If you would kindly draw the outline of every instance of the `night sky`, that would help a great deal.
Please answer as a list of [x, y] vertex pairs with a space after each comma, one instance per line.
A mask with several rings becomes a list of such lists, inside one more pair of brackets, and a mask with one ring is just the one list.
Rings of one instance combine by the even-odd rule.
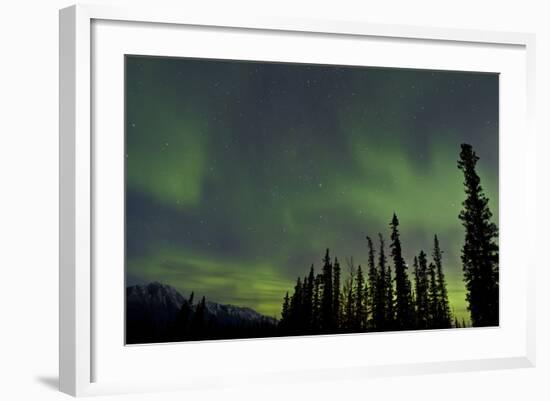
[[326, 247], [346, 266], [345, 259], [353, 256], [355, 263], [367, 266], [366, 234], [376, 238], [381, 231], [389, 244], [389, 223], [394, 210], [399, 217], [404, 256], [409, 265], [422, 248], [431, 256], [434, 233], [440, 237], [451, 305], [459, 317], [468, 319], [460, 260], [463, 230], [458, 217], [464, 195], [461, 172], [456, 167], [460, 143], [471, 143], [480, 158], [477, 169], [498, 225], [498, 74], [274, 63], [265, 63], [126, 56], [126, 215], [127, 285], [159, 281], [177, 287], [185, 297], [192, 291], [213, 301], [251, 307], [266, 315], [279, 316], [284, 293], [292, 288], [298, 275], [304, 276], [312, 263], [319, 272]]

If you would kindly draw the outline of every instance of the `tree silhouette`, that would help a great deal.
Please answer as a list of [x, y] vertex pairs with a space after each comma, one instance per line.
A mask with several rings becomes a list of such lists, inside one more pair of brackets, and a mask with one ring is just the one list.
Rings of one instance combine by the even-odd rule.
[[333, 305], [334, 301], [333, 294], [333, 283], [332, 266], [328, 247], [323, 261], [324, 265], [323, 264], [322, 278], [323, 276], [322, 284], [321, 317], [321, 330], [326, 333], [334, 329], [334, 322]]
[[435, 265], [431, 262], [428, 267], [428, 293], [427, 291], [428, 299], [428, 327], [436, 327], [437, 322], [439, 301], [438, 296], [438, 291], [436, 279], [436, 274]]
[[417, 324], [419, 329], [427, 328], [429, 319], [428, 316], [428, 288], [427, 261], [425, 252], [421, 250], [419, 256], [414, 258], [415, 275], [416, 283], [415, 281], [416, 301]]
[[366, 315], [364, 287], [365, 286], [364, 277], [362, 271], [361, 265], [358, 265], [355, 284], [355, 329], [360, 331], [366, 329]]
[[320, 319], [321, 311], [321, 296], [322, 276], [319, 274], [315, 276], [313, 295], [312, 310], [312, 333], [319, 333], [321, 328], [321, 323]]
[[286, 329], [289, 323], [290, 311], [290, 304], [289, 295], [288, 290], [283, 300], [283, 303], [281, 315], [280, 326], [282, 329]]
[[340, 282], [340, 278], [341, 272], [340, 265], [336, 256], [334, 260], [333, 271], [333, 323], [335, 327], [339, 327], [341, 323], [341, 303]]
[[373, 244], [371, 238], [367, 236], [368, 258], [368, 268], [367, 283], [368, 287], [367, 294], [367, 304], [366, 306], [368, 318], [368, 327], [371, 328], [377, 327], [375, 325], [375, 313], [377, 297], [378, 275], [375, 263], [375, 258]]
[[412, 291], [412, 298], [415, 309], [416, 322], [416, 326], [419, 327], [421, 319], [420, 320], [419, 312], [418, 293], [420, 280], [419, 271], [418, 258], [416, 255], [413, 260], [413, 268], [414, 288]]
[[378, 262], [377, 285], [375, 292], [375, 299], [373, 307], [373, 315], [374, 327], [378, 330], [382, 330], [386, 329], [386, 323], [388, 315], [387, 296], [388, 298], [388, 280], [386, 268], [387, 260], [385, 254], [385, 246], [383, 237], [381, 233], [378, 234], [379, 240], [379, 253]]
[[386, 291], [386, 295], [384, 301], [385, 309], [384, 326], [383, 328], [387, 330], [394, 329], [400, 327], [395, 324], [396, 318], [395, 306], [396, 302], [391, 267], [387, 266], [385, 270], [385, 282], [384, 286]]
[[479, 159], [470, 144], [462, 144], [458, 166], [464, 175], [464, 186], [467, 198], [462, 202], [463, 208], [459, 215], [465, 230], [465, 238], [461, 256], [466, 287], [468, 306], [473, 326], [495, 326], [499, 324], [499, 298], [498, 229], [496, 225], [491, 222], [492, 214], [488, 206], [489, 200], [484, 194], [480, 182], [480, 178], [476, 171], [476, 164]]
[[308, 276], [304, 280], [304, 299], [303, 303], [304, 315], [304, 324], [308, 331], [313, 331], [314, 325], [314, 297], [315, 279], [314, 266], [312, 263]]
[[352, 331], [355, 327], [355, 298], [354, 294], [355, 282], [355, 270], [353, 262], [353, 259], [350, 258], [347, 262], [349, 274], [346, 280], [345, 280], [343, 289], [344, 295], [344, 313], [342, 325], [342, 330], [347, 331]]
[[450, 328], [452, 325], [452, 319], [444, 273], [443, 274], [442, 261], [442, 252], [439, 245], [439, 241], [437, 235], [434, 235], [434, 243], [433, 258], [436, 270], [437, 294], [438, 301], [437, 310], [436, 328]]
[[409, 329], [414, 327], [414, 311], [412, 303], [411, 288], [410, 282], [407, 275], [407, 267], [403, 258], [402, 253], [399, 230], [398, 231], [399, 222], [395, 212], [390, 223], [391, 231], [391, 243], [390, 247], [395, 271], [396, 311], [395, 309], [396, 327], [399, 329]]
[[302, 294], [303, 290], [302, 281], [300, 277], [298, 277], [296, 283], [293, 294], [290, 301], [290, 321], [291, 333], [297, 334], [304, 329], [302, 309], [303, 303], [303, 299]]
[[301, 284], [302, 284], [300, 293], [301, 295], [299, 311], [298, 315], [300, 332], [309, 330], [308, 317], [308, 303], [307, 294], [308, 290], [307, 275], [302, 278]]

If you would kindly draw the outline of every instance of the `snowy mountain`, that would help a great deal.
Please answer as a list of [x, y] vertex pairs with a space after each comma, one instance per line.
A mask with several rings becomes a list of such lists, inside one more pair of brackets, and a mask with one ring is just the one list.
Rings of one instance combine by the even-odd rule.
[[[161, 342], [174, 341], [173, 333], [177, 326], [178, 313], [184, 304], [188, 304], [188, 300], [183, 297], [178, 291], [169, 285], [154, 282], [144, 285], [136, 285], [127, 287], [126, 310], [126, 325], [127, 343]], [[218, 303], [206, 300], [204, 311], [204, 321], [207, 322], [208, 331], [202, 334], [207, 338], [237, 338], [249, 336], [262, 336], [264, 332], [273, 331], [277, 324], [277, 320], [259, 313], [250, 308]], [[190, 306], [187, 320], [191, 321], [197, 309], [197, 299], [194, 304]]]
[[135, 285], [127, 288], [127, 305], [144, 307], [156, 310], [159, 309], [168, 313], [176, 313], [186, 301], [180, 293], [172, 287], [167, 285], [156, 282], [154, 282], [147, 285]]
[[212, 316], [218, 319], [236, 323], [240, 321], [255, 322], [266, 322], [274, 325], [277, 324], [277, 320], [272, 317], [265, 316], [248, 307], [240, 307], [228, 304], [220, 304], [210, 301], [206, 301], [206, 307], [207, 315]]

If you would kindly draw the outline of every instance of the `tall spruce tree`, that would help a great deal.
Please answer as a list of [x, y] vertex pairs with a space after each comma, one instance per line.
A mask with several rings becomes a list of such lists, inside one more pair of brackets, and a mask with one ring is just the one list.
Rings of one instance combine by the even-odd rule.
[[476, 171], [476, 165], [479, 159], [471, 145], [462, 143], [458, 167], [464, 173], [464, 185], [467, 198], [462, 202], [463, 208], [459, 215], [465, 230], [465, 239], [461, 256], [467, 293], [466, 298], [473, 326], [495, 326], [499, 324], [499, 261], [498, 228], [491, 220], [492, 214], [489, 208], [489, 200], [485, 195], [480, 183], [480, 178]]
[[364, 292], [364, 277], [362, 271], [361, 265], [359, 265], [357, 269], [356, 279], [355, 284], [355, 324], [355, 329], [360, 331], [365, 329], [366, 323], [365, 295]]
[[283, 303], [281, 315], [281, 319], [279, 322], [279, 326], [282, 331], [286, 331], [288, 324], [289, 320], [290, 306], [290, 300], [288, 290], [283, 300]]
[[352, 259], [347, 261], [349, 272], [348, 276], [344, 282], [343, 290], [344, 294], [343, 316], [342, 329], [347, 332], [353, 331], [354, 327], [355, 317], [355, 299], [354, 295], [355, 279], [355, 270]]
[[399, 232], [398, 228], [399, 222], [395, 212], [390, 223], [391, 231], [391, 254], [395, 271], [395, 282], [396, 300], [395, 321], [397, 329], [409, 329], [414, 328], [414, 308], [412, 302], [411, 286], [407, 274], [407, 267], [403, 258]]
[[322, 272], [323, 282], [321, 308], [321, 321], [322, 331], [326, 333], [331, 332], [335, 327], [334, 321], [333, 306], [334, 301], [333, 294], [333, 282], [332, 265], [329, 253], [329, 249], [327, 249], [323, 262], [323, 270]]
[[312, 333], [319, 333], [321, 326], [321, 297], [322, 277], [320, 273], [315, 276], [314, 285], [312, 307], [313, 310], [312, 315]]
[[367, 325], [370, 329], [375, 327], [375, 317], [374, 319], [376, 305], [375, 304], [377, 298], [376, 294], [378, 283], [378, 276], [376, 267], [375, 262], [375, 257], [373, 245], [371, 238], [367, 236], [368, 256], [368, 264], [367, 283], [368, 287], [367, 292], [367, 303], [366, 307], [367, 311]]
[[312, 332], [314, 328], [314, 296], [315, 278], [314, 265], [312, 264], [308, 275], [306, 280], [305, 280], [307, 284], [305, 289], [304, 298], [305, 298], [304, 303], [304, 323], [307, 328], [307, 332]]
[[413, 297], [414, 295], [415, 308], [418, 299], [417, 294], [418, 294], [419, 274], [419, 270], [418, 259], [416, 255], [413, 260], [413, 265], [414, 285], [414, 292]]
[[438, 307], [439, 303], [438, 296], [438, 291], [436, 277], [436, 271], [434, 263], [430, 263], [428, 267], [428, 293], [427, 291], [428, 299], [428, 328], [437, 328], [438, 312]]
[[385, 284], [386, 294], [384, 302], [385, 307], [385, 311], [384, 326], [386, 330], [400, 328], [396, 324], [396, 314], [395, 310], [396, 300], [393, 281], [392, 274], [391, 266], [388, 265], [385, 270], [386, 273], [385, 278]]
[[448, 298], [448, 294], [442, 264], [442, 252], [439, 245], [439, 241], [436, 234], [434, 237], [434, 243], [433, 258], [436, 270], [436, 276], [438, 296], [437, 319], [436, 324], [437, 328], [450, 328], [452, 325], [452, 317]]
[[415, 311], [415, 323], [416, 329], [420, 327], [419, 323], [418, 308], [418, 296], [417, 298], [418, 290], [419, 277], [418, 272], [419, 269], [418, 264], [418, 260], [416, 255], [413, 259], [413, 277], [414, 281], [415, 282], [411, 283], [412, 291], [411, 289], [412, 295], [412, 300]]
[[289, 327], [289, 331], [294, 334], [299, 334], [302, 328], [303, 320], [302, 308], [303, 304], [302, 289], [303, 291], [302, 281], [300, 277], [298, 277], [294, 290], [294, 292], [290, 300]]
[[415, 269], [417, 269], [416, 290], [416, 302], [417, 320], [418, 328], [422, 329], [427, 328], [428, 322], [428, 291], [427, 260], [425, 252], [421, 251], [417, 259], [415, 256]]
[[309, 332], [309, 324], [311, 313], [311, 297], [308, 303], [308, 292], [309, 288], [308, 281], [308, 274], [302, 278], [302, 288], [301, 292], [302, 296], [301, 309], [301, 315], [300, 328], [301, 332], [305, 334]]
[[333, 313], [334, 327], [336, 328], [340, 327], [341, 323], [341, 303], [340, 282], [341, 270], [340, 265], [336, 256], [334, 260], [333, 271]]
[[384, 239], [381, 233], [379, 233], [379, 248], [378, 261], [377, 284], [375, 292], [375, 297], [373, 315], [374, 329], [378, 330], [382, 330], [386, 329], [386, 319], [388, 315], [387, 306], [388, 287], [387, 284], [387, 273], [386, 269], [387, 261], [385, 254], [385, 246]]

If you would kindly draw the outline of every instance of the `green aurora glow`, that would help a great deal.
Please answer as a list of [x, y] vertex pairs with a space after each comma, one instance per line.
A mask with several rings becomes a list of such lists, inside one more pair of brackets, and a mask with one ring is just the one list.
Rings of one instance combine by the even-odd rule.
[[127, 233], [127, 284], [161, 281], [177, 288], [185, 295], [191, 291], [218, 302], [247, 306], [267, 315], [279, 316], [283, 295], [292, 288], [298, 275], [304, 276], [313, 262], [319, 272], [325, 247], [342, 261], [352, 256], [356, 264], [367, 264], [366, 234], [375, 237], [379, 231], [389, 240], [388, 224], [394, 210], [399, 217], [404, 252], [408, 264], [422, 248], [430, 255], [434, 233], [440, 237], [451, 304], [459, 318], [468, 320], [460, 260], [463, 231], [458, 216], [464, 196], [461, 173], [456, 166], [460, 142], [470, 142], [480, 157], [478, 172], [498, 223], [498, 75], [477, 73], [220, 61], [129, 56], [126, 61]]

